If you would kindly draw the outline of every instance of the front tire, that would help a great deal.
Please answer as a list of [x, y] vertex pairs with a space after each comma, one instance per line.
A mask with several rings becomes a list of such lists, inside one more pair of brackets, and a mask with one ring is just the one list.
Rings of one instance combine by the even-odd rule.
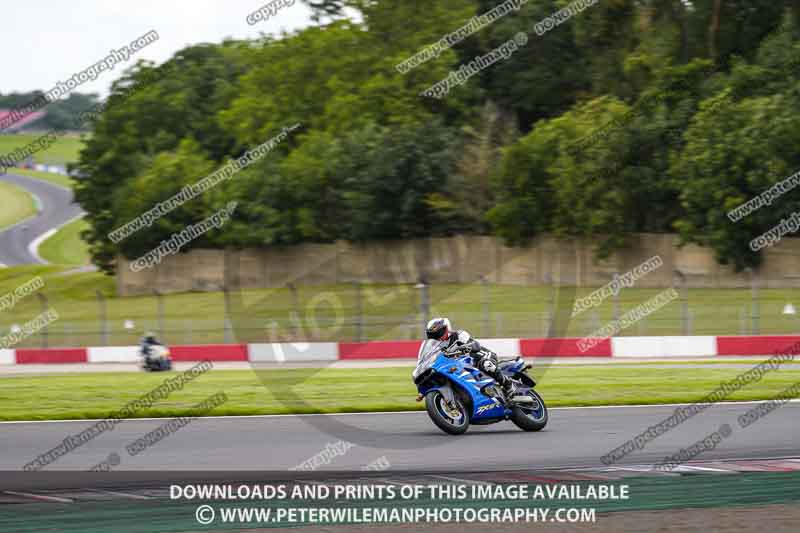
[[521, 429], [525, 431], [539, 431], [545, 427], [549, 418], [547, 408], [541, 396], [531, 388], [527, 394], [532, 397], [534, 401], [532, 404], [520, 405], [516, 405], [512, 408], [511, 421]]
[[440, 391], [437, 390], [430, 393], [426, 396], [426, 409], [430, 417], [434, 424], [446, 433], [453, 435], [459, 435], [465, 433], [469, 426], [469, 417], [464, 406], [458, 398], [454, 399], [455, 408], [449, 407]]

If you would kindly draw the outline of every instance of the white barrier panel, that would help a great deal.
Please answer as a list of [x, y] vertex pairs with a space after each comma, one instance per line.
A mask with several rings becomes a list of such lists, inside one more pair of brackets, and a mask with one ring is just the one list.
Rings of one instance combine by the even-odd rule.
[[492, 339], [478, 339], [481, 345], [498, 354], [499, 358], [508, 358], [520, 356], [520, 346], [519, 339], [499, 338], [494, 338]]
[[139, 346], [113, 346], [111, 347], [91, 347], [87, 348], [88, 354], [88, 363], [138, 363], [140, 359], [138, 354], [139, 350]]
[[16, 360], [15, 351], [10, 349], [0, 349], [0, 365], [12, 365], [16, 364]]
[[337, 343], [310, 343], [298, 342], [296, 343], [276, 343], [248, 344], [248, 356], [250, 361], [255, 362], [291, 362], [314, 361], [334, 361], [338, 359], [338, 347]]
[[663, 337], [613, 337], [611, 341], [613, 357], [639, 357], [643, 358], [652, 357], [711, 356], [715, 356], [717, 352], [715, 336], [665, 336]]

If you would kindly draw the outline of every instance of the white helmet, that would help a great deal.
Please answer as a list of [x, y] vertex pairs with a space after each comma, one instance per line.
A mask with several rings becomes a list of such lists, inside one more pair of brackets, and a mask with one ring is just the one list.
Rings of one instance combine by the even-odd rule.
[[426, 327], [426, 337], [429, 339], [441, 340], [447, 338], [451, 329], [451, 324], [448, 318], [438, 317], [430, 320]]

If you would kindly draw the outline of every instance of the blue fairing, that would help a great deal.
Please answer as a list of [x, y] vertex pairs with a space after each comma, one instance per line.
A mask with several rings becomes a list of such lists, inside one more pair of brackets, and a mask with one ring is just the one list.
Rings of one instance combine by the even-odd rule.
[[[473, 360], [471, 356], [467, 355], [454, 358], [448, 358], [441, 352], [429, 368], [447, 379], [451, 387], [458, 387], [466, 392], [472, 400], [472, 411], [470, 419], [473, 423], [495, 419], [501, 419], [509, 417], [512, 411], [498, 401], [482, 393], [481, 389], [487, 386], [496, 384], [496, 380], [473, 366]], [[521, 371], [524, 366], [524, 362], [521, 358], [512, 362], [501, 365], [501, 371], [505, 374], [511, 376]], [[418, 389], [423, 396], [434, 390], [446, 388], [445, 386], [432, 384], [429, 379], [419, 385]]]

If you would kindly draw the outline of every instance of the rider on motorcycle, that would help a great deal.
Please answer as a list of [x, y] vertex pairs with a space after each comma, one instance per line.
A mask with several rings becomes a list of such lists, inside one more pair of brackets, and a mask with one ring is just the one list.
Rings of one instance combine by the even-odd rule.
[[458, 351], [471, 354], [473, 358], [474, 366], [494, 378], [503, 388], [507, 396], [511, 397], [516, 389], [514, 382], [499, 370], [497, 354], [484, 347], [465, 330], [453, 330], [449, 318], [438, 317], [430, 320], [426, 327], [426, 338], [447, 342], [446, 351], [453, 352]]
[[162, 344], [156, 339], [155, 334], [151, 332], [147, 332], [142, 338], [140, 344], [140, 348], [141, 352], [148, 360], [152, 352], [152, 346], [162, 346]]

